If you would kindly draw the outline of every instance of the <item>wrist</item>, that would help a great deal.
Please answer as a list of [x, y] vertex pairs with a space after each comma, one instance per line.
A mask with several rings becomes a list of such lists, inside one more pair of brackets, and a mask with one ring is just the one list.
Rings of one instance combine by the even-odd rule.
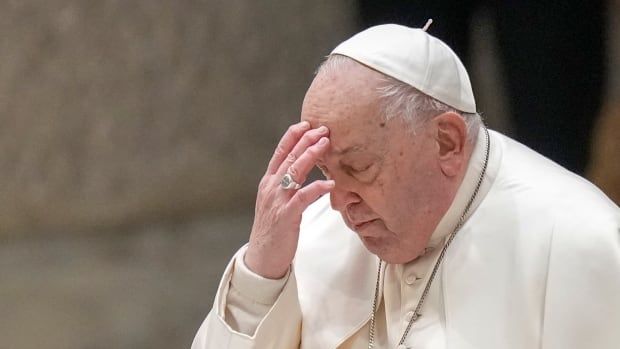
[[243, 261], [246, 267], [252, 272], [264, 278], [276, 280], [285, 277], [290, 267], [290, 263], [282, 264], [284, 263], [275, 263], [272, 261], [262, 257], [260, 254], [255, 253], [254, 249], [249, 246], [245, 253]]

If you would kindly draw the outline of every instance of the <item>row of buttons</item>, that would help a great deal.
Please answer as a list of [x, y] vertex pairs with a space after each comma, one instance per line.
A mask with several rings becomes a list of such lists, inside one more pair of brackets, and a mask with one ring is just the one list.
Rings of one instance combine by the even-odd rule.
[[[416, 284], [420, 279], [421, 281], [421, 277], [419, 277], [414, 273], [409, 273], [405, 278], [404, 280], [406, 284], [411, 286], [412, 285]], [[405, 324], [408, 324], [414, 316], [414, 311], [409, 311], [406, 315], [404, 321]], [[423, 256], [430, 253], [433, 252], [434, 248], [430, 246], [425, 249]], [[410, 348], [403, 344], [399, 344], [401, 345], [398, 345], [397, 349], [410, 349]]]

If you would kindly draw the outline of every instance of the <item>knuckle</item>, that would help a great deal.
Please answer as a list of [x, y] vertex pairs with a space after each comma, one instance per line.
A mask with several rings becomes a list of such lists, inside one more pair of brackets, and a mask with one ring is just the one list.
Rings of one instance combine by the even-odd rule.
[[295, 154], [291, 152], [287, 156], [286, 161], [290, 163], [293, 163], [297, 158]]
[[268, 184], [268, 182], [267, 177], [263, 177], [259, 183], [258, 188], [259, 191], [261, 191], [265, 190]]
[[293, 179], [297, 180], [298, 179], [297, 176], [299, 173], [299, 171], [296, 166], [292, 165], [288, 168], [288, 171], [287, 171], [293, 178]]
[[308, 194], [308, 193], [306, 190], [302, 189], [303, 190], [299, 190], [296, 195], [299, 202], [303, 204], [303, 203], [307, 202]]
[[278, 145], [275, 150], [274, 153], [277, 156], [283, 155], [285, 151], [284, 150], [283, 146], [282, 145]]

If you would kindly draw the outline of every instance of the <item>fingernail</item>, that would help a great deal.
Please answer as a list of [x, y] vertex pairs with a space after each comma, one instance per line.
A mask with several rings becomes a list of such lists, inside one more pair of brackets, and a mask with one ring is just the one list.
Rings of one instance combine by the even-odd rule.
[[335, 181], [333, 180], [328, 180], [327, 183], [328, 187], [333, 188], [335, 185]]
[[324, 133], [328, 130], [326, 126], [322, 126], [318, 128], [318, 130], [320, 133]]
[[321, 145], [325, 145], [328, 141], [329, 140], [325, 137], [323, 137], [319, 140], [318, 144]]
[[310, 128], [310, 123], [307, 121], [303, 121], [300, 123], [300, 127], [303, 129], [307, 129]]

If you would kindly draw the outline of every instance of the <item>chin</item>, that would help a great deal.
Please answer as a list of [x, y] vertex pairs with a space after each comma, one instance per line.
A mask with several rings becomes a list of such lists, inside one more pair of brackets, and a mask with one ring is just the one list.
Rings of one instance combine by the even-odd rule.
[[360, 237], [363, 243], [368, 250], [373, 254], [377, 256], [382, 260], [390, 264], [404, 264], [414, 260], [417, 256], [408, 255], [402, 251], [398, 250], [398, 248], [394, 248], [393, 243], [391, 244], [385, 241], [386, 239], [374, 237]]
[[418, 257], [412, 257], [396, 256], [388, 254], [384, 256], [376, 255], [380, 258], [385, 262], [389, 264], [406, 264], [416, 259]]

